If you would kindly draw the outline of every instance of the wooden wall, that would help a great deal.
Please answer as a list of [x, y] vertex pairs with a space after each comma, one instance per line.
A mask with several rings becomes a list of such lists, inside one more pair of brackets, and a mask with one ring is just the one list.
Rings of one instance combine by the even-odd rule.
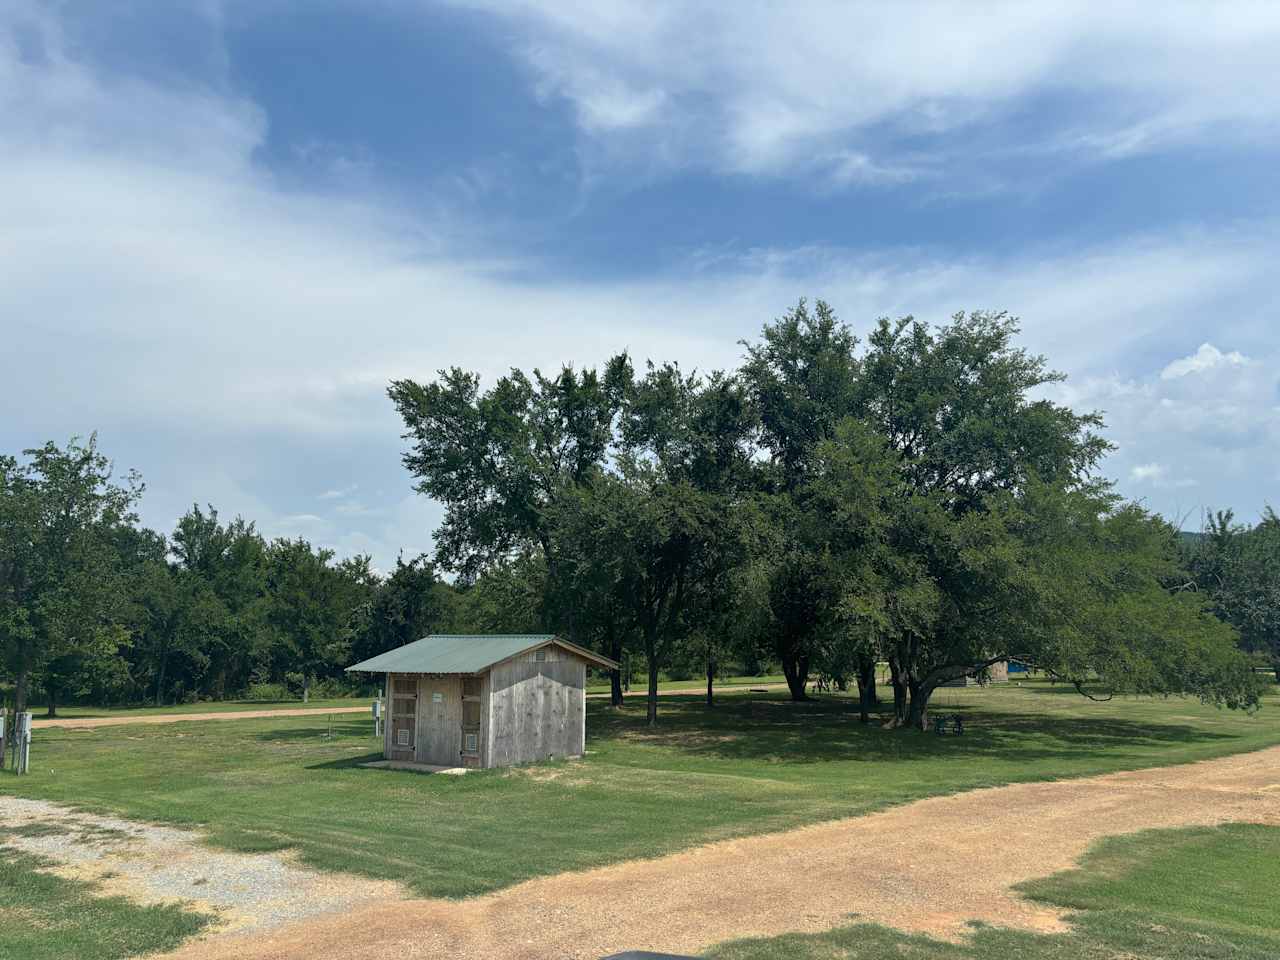
[[488, 688], [488, 749], [484, 765], [491, 767], [543, 760], [549, 757], [581, 756], [585, 747], [585, 662], [569, 651], [550, 646], [546, 661], [536, 662], [532, 652], [494, 666], [490, 672]]
[[451, 767], [459, 765], [461, 748], [462, 702], [461, 696], [462, 682], [460, 677], [438, 677], [424, 676], [419, 679], [416, 754], [417, 762]]

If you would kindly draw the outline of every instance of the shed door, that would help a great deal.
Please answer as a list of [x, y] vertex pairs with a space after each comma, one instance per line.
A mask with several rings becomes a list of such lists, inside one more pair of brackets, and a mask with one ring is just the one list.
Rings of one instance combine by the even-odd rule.
[[414, 760], [417, 721], [418, 693], [418, 677], [393, 675], [392, 682], [388, 754], [390, 760]]
[[460, 764], [462, 707], [461, 692], [461, 681], [456, 678], [431, 679], [426, 677], [421, 683], [420, 722], [417, 758], [420, 762], [437, 765], [455, 767]]

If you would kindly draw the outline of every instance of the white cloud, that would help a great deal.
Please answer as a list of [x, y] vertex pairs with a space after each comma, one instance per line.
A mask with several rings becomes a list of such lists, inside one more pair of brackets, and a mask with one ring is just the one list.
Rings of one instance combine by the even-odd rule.
[[1130, 469], [1130, 478], [1136, 482], [1153, 481], [1158, 481], [1163, 479], [1168, 471], [1163, 465], [1156, 463], [1140, 464]]
[[[602, 0], [589, 4], [566, 4], [557, 0], [456, 0], [519, 24], [516, 52], [526, 58], [544, 95], [559, 95], [575, 106], [585, 135], [602, 143], [626, 130], [628, 147], [674, 165], [697, 164], [737, 173], [811, 177], [825, 156], [842, 149], [871, 156], [872, 165], [893, 168], [899, 164], [873, 153], [897, 137], [937, 134], [1012, 115], [1038, 97], [1074, 98], [1081, 104], [1076, 119], [1045, 135], [1042, 147], [1114, 158], [1203, 138], [1275, 138], [1280, 102], [1259, 93], [1280, 83], [1280, 4], [1164, 2], [1157, 11], [1144, 4], [986, 2], [849, 3], [831, 0], [787, 4], [674, 0]], [[639, 126], [649, 131], [645, 139], [631, 136]]]
[[[165, 529], [192, 501], [211, 502], [228, 517], [240, 512], [270, 536], [308, 536], [343, 553], [370, 551], [385, 570], [401, 548], [410, 556], [427, 549], [441, 508], [413, 494], [399, 460], [401, 428], [383, 392], [391, 377], [426, 378], [454, 363], [495, 377], [507, 368], [597, 363], [619, 349], [702, 368], [734, 366], [745, 338], [804, 294], [824, 296], [859, 330], [876, 316], [908, 313], [937, 321], [958, 308], [1006, 306], [1025, 317], [1026, 343], [1073, 376], [1062, 396], [1080, 406], [1105, 408], [1121, 448], [1109, 471], [1126, 478], [1139, 465], [1168, 464], [1167, 492], [1190, 480], [1218, 504], [1256, 510], [1280, 476], [1274, 371], [1280, 364], [1271, 328], [1279, 306], [1271, 277], [1280, 242], [1268, 224], [1215, 232], [1127, 238], [1085, 252], [1031, 251], [1000, 258], [941, 259], [923, 250], [900, 249], [859, 256], [820, 248], [713, 251], [682, 271], [634, 283], [518, 283], [450, 250], [451, 225], [423, 225], [356, 197], [284, 192], [252, 164], [267, 122], [254, 104], [203, 89], [162, 89], [101, 76], [69, 57], [52, 25], [45, 32], [49, 56], [31, 59], [0, 43], [0, 316], [6, 348], [0, 355], [0, 450], [102, 428], [103, 448], [150, 479], [143, 519]], [[1234, 348], [1193, 376], [1162, 379], [1154, 373], [1211, 331], [1215, 339]], [[852, 160], [851, 175], [881, 175], [870, 157]], [[802, 132], [809, 122], [783, 99], [781, 109]], [[633, 32], [640, 47], [653, 41], [641, 16]], [[606, 9], [597, 30], [608, 38], [617, 21]], [[642, 116], [617, 106], [612, 117]]]
[[1224, 365], [1231, 366], [1242, 366], [1248, 363], [1248, 359], [1238, 351], [1224, 353], [1210, 343], [1203, 343], [1194, 354], [1171, 362], [1160, 372], [1161, 379], [1168, 380], [1210, 370]]

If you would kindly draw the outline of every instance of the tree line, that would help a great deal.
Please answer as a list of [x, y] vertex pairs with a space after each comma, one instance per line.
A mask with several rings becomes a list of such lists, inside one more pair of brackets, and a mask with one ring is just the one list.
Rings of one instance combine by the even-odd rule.
[[0, 681], [11, 680], [13, 707], [24, 710], [34, 693], [55, 716], [58, 704], [80, 699], [100, 704], [166, 703], [245, 696], [274, 699], [301, 694], [307, 700], [317, 682], [329, 693], [350, 691], [343, 667], [441, 628], [482, 629], [492, 620], [496, 599], [486, 589], [470, 590], [465, 598], [438, 577], [428, 558], [400, 559], [387, 575], [377, 574], [368, 555], [342, 559], [301, 539], [266, 539], [243, 517], [224, 523], [214, 508], [191, 507], [168, 536], [139, 525], [135, 508], [144, 488], [137, 474], [114, 479], [111, 464], [93, 438], [24, 451], [24, 457], [0, 456]]
[[[1017, 322], [1004, 314], [957, 314], [948, 324], [881, 320], [862, 344], [825, 303], [801, 303], [746, 343], [738, 369], [703, 374], [619, 354], [598, 369], [566, 367], [553, 377], [515, 369], [482, 391], [480, 376], [452, 367], [431, 381], [395, 380], [388, 392], [406, 427], [404, 463], [420, 491], [446, 507], [432, 557], [402, 558], [383, 575], [365, 555], [342, 559], [301, 539], [265, 539], [249, 521], [193, 506], [167, 536], [141, 526], [135, 510], [144, 488], [136, 473], [118, 479], [94, 438], [0, 456], [0, 680], [10, 679], [19, 709], [37, 692], [53, 712], [60, 701], [157, 702], [348, 689], [342, 667], [434, 632], [555, 632], [622, 662], [644, 664], [653, 723], [661, 671], [704, 672], [708, 685], [730, 659], [754, 671], [778, 663], [794, 698], [803, 699], [813, 679], [856, 690], [864, 721], [880, 708], [876, 664], [890, 666], [884, 711], [889, 726], [922, 728], [936, 687], [1013, 658], [1097, 698], [1119, 693], [1188, 694], [1231, 707], [1255, 707], [1261, 688], [1241, 645], [1280, 660], [1280, 523], [1271, 512], [1253, 529], [1218, 514], [1204, 536], [1189, 540], [1138, 505], [1124, 502], [1097, 469], [1109, 449], [1098, 414], [1075, 412], [1044, 397], [1061, 376], [1016, 345]], [[613, 674], [613, 699], [620, 703], [625, 675]]]
[[482, 392], [479, 375], [452, 367], [430, 382], [396, 381], [388, 388], [411, 445], [403, 460], [421, 492], [446, 505], [434, 559], [464, 584], [497, 578], [520, 586], [522, 616], [615, 658], [635, 651], [647, 664], [650, 722], [656, 722], [658, 674], [675, 659], [698, 657], [710, 682], [722, 657], [769, 657], [779, 663], [796, 700], [815, 676], [858, 689], [864, 721], [877, 705], [876, 664], [887, 660], [891, 678], [890, 726], [924, 728], [931, 694], [941, 685], [1012, 658], [1092, 696], [1189, 693], [1211, 703], [1250, 709], [1258, 703], [1259, 681], [1236, 643], [1245, 621], [1222, 611], [1237, 602], [1218, 588], [1184, 589], [1193, 572], [1173, 526], [1119, 496], [1098, 468], [1109, 449], [1100, 414], [1076, 412], [1045, 397], [1062, 376], [1016, 344], [1017, 322], [1003, 313], [957, 314], [938, 328], [911, 318], [878, 321], [863, 345], [826, 303], [801, 303], [746, 343], [738, 370], [686, 373], [673, 361], [636, 368], [624, 353], [597, 369], [566, 367], [553, 377], [515, 369]]

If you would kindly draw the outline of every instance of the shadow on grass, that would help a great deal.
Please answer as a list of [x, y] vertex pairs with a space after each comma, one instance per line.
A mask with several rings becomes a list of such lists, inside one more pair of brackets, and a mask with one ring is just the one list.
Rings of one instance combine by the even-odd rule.
[[657, 728], [647, 727], [642, 704], [617, 710], [603, 706], [588, 710], [590, 736], [658, 747], [691, 756], [725, 760], [800, 763], [857, 760], [932, 760], [941, 756], [1035, 760], [1075, 757], [1100, 750], [1119, 760], [1136, 748], [1232, 740], [1233, 734], [1213, 732], [1187, 724], [1106, 718], [1056, 717], [967, 705], [958, 709], [966, 719], [966, 734], [961, 737], [882, 729], [877, 715], [869, 724], [860, 724], [857, 705], [845, 697], [823, 697], [795, 704], [782, 695], [760, 695], [750, 698], [725, 698], [709, 710], [699, 697], [663, 697]]
[[382, 760], [383, 756], [381, 751], [350, 757], [346, 757], [313, 764], [305, 765], [306, 770], [340, 770], [356, 768], [362, 764]]
[[278, 723], [281, 718], [272, 718], [272, 726], [253, 735], [253, 739], [262, 742], [316, 741], [323, 742], [332, 733], [332, 743], [345, 742], [349, 745], [361, 740], [372, 740], [372, 722], [356, 722], [351, 720], [349, 715], [335, 718], [331, 725], [323, 715], [300, 718], [286, 727]]

